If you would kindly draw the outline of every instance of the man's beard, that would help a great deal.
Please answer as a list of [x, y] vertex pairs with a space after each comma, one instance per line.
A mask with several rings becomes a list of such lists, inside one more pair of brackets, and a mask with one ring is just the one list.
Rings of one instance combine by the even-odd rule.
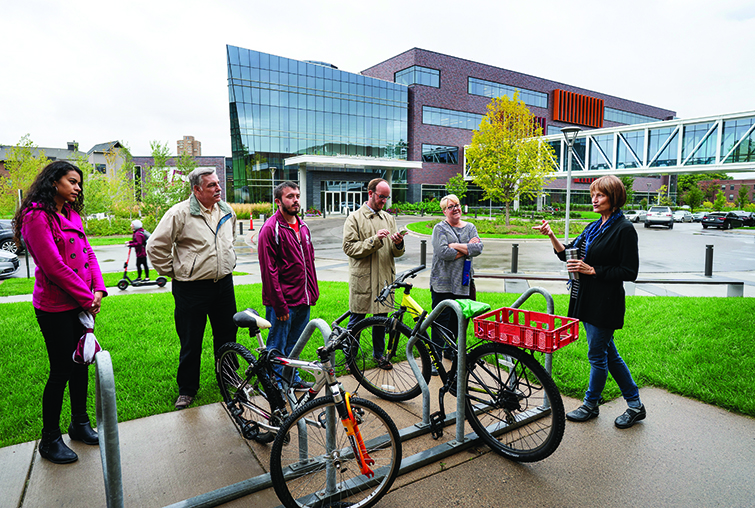
[[298, 214], [301, 209], [299, 206], [299, 211], [294, 211], [292, 206], [291, 208], [284, 206], [286, 205], [281, 205], [282, 210], [287, 214], [291, 216], [295, 216], [298, 215]]

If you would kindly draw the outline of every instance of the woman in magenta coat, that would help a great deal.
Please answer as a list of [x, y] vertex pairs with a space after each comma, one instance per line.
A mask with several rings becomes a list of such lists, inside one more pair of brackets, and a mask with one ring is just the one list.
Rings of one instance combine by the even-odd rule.
[[98, 443], [98, 436], [91, 426], [87, 412], [88, 366], [73, 362], [72, 355], [85, 330], [79, 319], [79, 313], [87, 311], [94, 315], [99, 314], [102, 298], [107, 294], [96, 257], [84, 233], [80, 214], [84, 199], [81, 170], [66, 161], [56, 161], [46, 166], [36, 178], [16, 215], [14, 224], [16, 241], [23, 237], [36, 265], [33, 304], [45, 343], [51, 370], [43, 394], [42, 407], [43, 421], [42, 438], [39, 448], [41, 456], [55, 463], [68, 463], [76, 461], [78, 457], [62, 440], [60, 425], [61, 408], [66, 384], [68, 384], [71, 403], [71, 421], [68, 431], [70, 439], [94, 445]]

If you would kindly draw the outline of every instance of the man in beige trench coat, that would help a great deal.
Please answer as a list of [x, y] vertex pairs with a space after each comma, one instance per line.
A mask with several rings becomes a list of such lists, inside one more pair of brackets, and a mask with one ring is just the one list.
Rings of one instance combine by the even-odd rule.
[[[349, 330], [368, 314], [385, 317], [393, 302], [385, 302], [388, 306], [374, 301], [386, 282], [392, 282], [395, 277], [395, 258], [403, 255], [405, 251], [403, 236], [398, 231], [394, 217], [382, 210], [392, 190], [385, 179], [376, 178], [368, 183], [368, 201], [346, 219], [343, 236], [343, 250], [349, 257], [350, 274], [349, 279], [349, 307], [352, 314], [348, 326]], [[390, 361], [384, 356], [385, 344], [385, 336], [382, 328], [373, 327], [373, 355], [379, 367], [386, 370], [393, 369]]]

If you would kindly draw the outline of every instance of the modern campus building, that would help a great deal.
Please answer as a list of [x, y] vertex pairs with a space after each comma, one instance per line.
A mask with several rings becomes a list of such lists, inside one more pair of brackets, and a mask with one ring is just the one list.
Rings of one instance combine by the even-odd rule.
[[[517, 92], [541, 124], [544, 134], [559, 132], [564, 125], [577, 125], [590, 129], [672, 119], [676, 112], [480, 63], [415, 48], [366, 69], [359, 74], [346, 72], [324, 62], [300, 61], [228, 45], [227, 52], [233, 169], [233, 194], [228, 197], [240, 202], [270, 200], [274, 181], [290, 180], [299, 181], [307, 206], [336, 212], [346, 204], [359, 204], [366, 198], [366, 182], [379, 175], [392, 183], [394, 201], [415, 201], [444, 194], [444, 183], [464, 170], [464, 145], [468, 145], [492, 98]], [[467, 201], [477, 202], [481, 193], [471, 186]]]

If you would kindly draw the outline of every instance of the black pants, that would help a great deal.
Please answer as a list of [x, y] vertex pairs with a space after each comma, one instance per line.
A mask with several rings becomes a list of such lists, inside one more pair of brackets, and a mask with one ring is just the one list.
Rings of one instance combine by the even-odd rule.
[[[451, 308], [446, 308], [435, 321], [435, 324], [440, 325], [451, 331], [449, 337], [453, 340], [458, 340], [458, 319], [456, 314]], [[442, 301], [448, 299], [456, 300], [459, 299], [465, 299], [476, 300], [476, 289], [473, 281], [470, 281], [470, 293], [468, 296], [462, 295], [456, 295], [452, 293], [443, 293], [435, 292], [431, 287], [431, 304], [433, 309]], [[446, 344], [434, 325], [431, 332], [431, 339], [434, 345], [441, 349], [445, 349]]]
[[42, 406], [43, 424], [43, 429], [48, 432], [60, 429], [60, 421], [64, 392], [68, 383], [72, 415], [86, 414], [86, 407], [88, 387], [88, 366], [73, 362], [72, 357], [79, 340], [85, 331], [77, 316], [82, 310], [81, 308], [62, 312], [46, 312], [35, 308], [36, 317], [45, 341], [50, 368], [49, 376], [43, 392]]
[[235, 342], [237, 329], [232, 317], [236, 312], [235, 296], [232, 275], [230, 274], [218, 281], [208, 280], [185, 282], [172, 280], [172, 291], [175, 302], [174, 314], [177, 333], [179, 337], [181, 346], [177, 379], [180, 395], [195, 396], [199, 389], [202, 343], [208, 316], [212, 327], [214, 351], [216, 355], [221, 345], [227, 342]]
[[147, 261], [147, 257], [146, 256], [142, 257], [136, 257], [137, 278], [141, 278], [142, 266], [145, 274], [145, 278], [149, 278], [149, 271]]

